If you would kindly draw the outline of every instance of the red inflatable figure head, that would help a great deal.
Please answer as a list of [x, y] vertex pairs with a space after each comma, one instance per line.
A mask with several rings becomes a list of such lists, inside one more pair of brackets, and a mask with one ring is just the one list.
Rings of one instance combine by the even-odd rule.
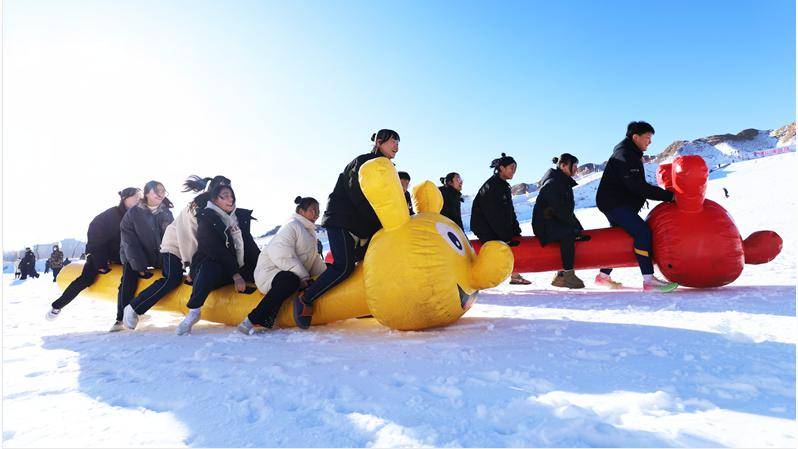
[[684, 286], [704, 288], [723, 286], [739, 278], [745, 263], [765, 263], [775, 258], [781, 250], [782, 242], [777, 233], [770, 231], [761, 231], [753, 234], [744, 242], [733, 220], [725, 209], [713, 201], [705, 199], [708, 171], [705, 161], [699, 156], [681, 156], [672, 163], [660, 165], [657, 177], [660, 185], [674, 193], [676, 203], [662, 203], [652, 210], [647, 219], [649, 226], [652, 231], [654, 260], [665, 277]]

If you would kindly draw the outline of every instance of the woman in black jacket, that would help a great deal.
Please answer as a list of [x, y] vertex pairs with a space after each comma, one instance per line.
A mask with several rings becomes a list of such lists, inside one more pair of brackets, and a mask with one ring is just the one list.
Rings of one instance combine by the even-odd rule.
[[330, 250], [334, 259], [333, 264], [312, 284], [295, 298], [293, 306], [293, 314], [297, 326], [306, 330], [310, 325], [312, 317], [312, 304], [321, 295], [347, 278], [354, 270], [356, 262], [363, 259], [369, 240], [382, 226], [378, 217], [363, 193], [359, 181], [359, 171], [361, 166], [368, 161], [379, 157], [394, 158], [399, 150], [400, 137], [395, 130], [382, 129], [370, 137], [374, 144], [371, 152], [358, 156], [346, 166], [339, 176], [333, 191], [329, 196], [327, 208], [321, 225], [327, 229]]
[[210, 200], [204, 209], [197, 209], [197, 238], [198, 246], [191, 263], [191, 272], [193, 280], [192, 292], [187, 305], [189, 312], [176, 329], [177, 335], [184, 335], [190, 332], [194, 324], [200, 320], [201, 308], [211, 291], [233, 283], [237, 292], [245, 292], [247, 282], [254, 282], [254, 272], [260, 252], [250, 232], [252, 210], [237, 208], [234, 190], [229, 185], [218, 185], [211, 191]]
[[114, 332], [124, 329], [122, 322], [124, 310], [133, 298], [137, 287], [139, 278], [148, 279], [153, 275], [149, 268], [161, 268], [160, 246], [165, 230], [173, 220], [173, 215], [169, 209], [174, 206], [167, 197], [168, 193], [161, 182], [151, 181], [144, 186], [144, 197], [138, 204], [127, 211], [120, 224], [121, 237], [120, 258], [123, 265], [123, 271], [119, 289], [116, 321], [110, 331]]
[[84, 266], [81, 275], [77, 278], [67, 287], [59, 298], [52, 303], [51, 310], [47, 313], [46, 318], [52, 320], [58, 317], [61, 309], [71, 302], [80, 292], [93, 284], [98, 274], [104, 274], [110, 271], [109, 263], [120, 263], [120, 223], [127, 210], [133, 207], [141, 200], [141, 190], [133, 187], [128, 187], [119, 192], [120, 200], [118, 205], [110, 208], [95, 217], [90, 223], [87, 234], [86, 255]]
[[461, 213], [461, 204], [463, 200], [461, 191], [463, 183], [461, 176], [457, 172], [452, 172], [439, 179], [443, 185], [439, 189], [443, 198], [443, 205], [440, 213], [453, 221], [462, 229], [464, 229]]
[[[471, 222], [470, 220], [471, 229], [482, 243], [493, 240], [503, 241], [511, 246], [516, 246], [520, 243], [513, 238], [521, 235], [520, 227], [513, 207], [511, 188], [507, 181], [513, 178], [517, 168], [517, 164], [513, 157], [502, 153], [500, 158], [494, 159], [489, 166], [494, 169], [494, 174], [482, 186], [475, 197], [472, 207]], [[516, 272], [512, 272], [510, 283], [526, 285], [531, 283]]]
[[575, 202], [574, 204], [573, 187], [578, 184], [572, 179], [578, 168], [578, 159], [571, 154], [566, 153], [552, 159], [557, 168], [547, 170], [540, 182], [540, 188], [533, 211], [532, 225], [534, 233], [539, 239], [541, 246], [557, 240], [560, 244], [560, 250], [562, 262], [562, 268], [555, 276], [552, 282], [553, 286], [575, 289], [584, 287], [584, 282], [575, 275], [574, 268], [575, 240], [588, 240], [589, 237], [581, 234], [583, 227], [574, 214]]

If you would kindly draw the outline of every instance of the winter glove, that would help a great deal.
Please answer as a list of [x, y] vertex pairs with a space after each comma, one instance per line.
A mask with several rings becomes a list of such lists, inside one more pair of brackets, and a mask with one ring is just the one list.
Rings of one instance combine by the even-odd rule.
[[148, 279], [152, 277], [153, 275], [153, 273], [149, 271], [138, 272], [139, 277], [143, 279]]
[[591, 240], [591, 236], [584, 234], [577, 234], [574, 240], [580, 242], [578, 241], [584, 242], [589, 241]]

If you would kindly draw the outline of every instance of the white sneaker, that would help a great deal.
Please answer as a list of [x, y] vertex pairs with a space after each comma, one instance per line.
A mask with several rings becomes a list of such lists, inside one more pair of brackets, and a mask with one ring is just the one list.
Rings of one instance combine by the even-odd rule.
[[126, 328], [133, 330], [136, 328], [139, 318], [139, 316], [132, 307], [131, 305], [127, 305], [124, 309], [123, 314], [123, 323]]
[[622, 283], [612, 280], [610, 276], [600, 273], [596, 276], [594, 281], [596, 285], [604, 287], [611, 289], [619, 289], [623, 287]]
[[51, 308], [47, 313], [45, 318], [49, 321], [53, 321], [53, 320], [57, 319], [60, 313], [61, 309], [59, 309]]
[[182, 322], [178, 326], [176, 330], [176, 334], [180, 336], [190, 333], [192, 328], [200, 319], [200, 308], [196, 309], [189, 309], [189, 312]]
[[254, 325], [251, 322], [247, 316], [237, 327], [237, 330], [243, 334], [252, 335], [254, 329]]
[[652, 276], [651, 280], [644, 281], [643, 286], [643, 292], [662, 293], [667, 293], [672, 291], [678, 288], [678, 284], [674, 282], [670, 282], [662, 280]]
[[113, 326], [109, 329], [109, 333], [117, 332], [125, 330], [125, 328], [122, 322], [120, 321], [116, 321]]

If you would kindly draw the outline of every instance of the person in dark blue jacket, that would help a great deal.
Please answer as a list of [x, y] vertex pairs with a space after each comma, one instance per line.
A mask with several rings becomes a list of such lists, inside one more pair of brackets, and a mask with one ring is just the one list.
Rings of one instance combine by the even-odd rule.
[[[679, 285], [655, 278], [652, 260], [652, 239], [651, 232], [646, 223], [638, 214], [646, 200], [673, 201], [674, 197], [672, 192], [650, 184], [646, 181], [643, 163], [643, 154], [651, 143], [654, 129], [648, 122], [629, 122], [625, 139], [616, 145], [603, 173], [596, 195], [597, 207], [607, 218], [611, 226], [621, 227], [634, 238], [634, 252], [644, 279], [643, 290], [647, 292], [668, 292], [673, 290]], [[611, 269], [602, 269], [596, 278], [596, 284], [616, 288], [621, 286], [610, 278]]]
[[46, 316], [47, 320], [53, 320], [58, 317], [62, 309], [72, 301], [80, 292], [93, 284], [98, 274], [104, 274], [110, 271], [109, 263], [120, 263], [120, 225], [123, 217], [128, 210], [136, 206], [141, 198], [141, 190], [134, 187], [129, 187], [118, 192], [120, 198], [119, 204], [106, 210], [97, 216], [90, 222], [87, 233], [86, 252], [81, 255], [81, 259], [85, 259], [84, 267], [79, 277], [74, 280], [64, 291], [60, 297], [53, 302]]
[[365, 255], [368, 243], [373, 235], [382, 228], [382, 224], [362, 191], [359, 181], [359, 171], [362, 165], [373, 159], [381, 157], [393, 159], [399, 151], [400, 138], [396, 130], [382, 129], [370, 137], [373, 144], [372, 150], [368, 153], [358, 156], [347, 165], [339, 176], [335, 186], [329, 197], [322, 224], [327, 230], [328, 242], [334, 261], [320, 277], [294, 299], [293, 313], [296, 324], [302, 329], [306, 329], [310, 326], [312, 318], [312, 305], [315, 300], [330, 289], [344, 280], [354, 271], [356, 262], [361, 261]]

